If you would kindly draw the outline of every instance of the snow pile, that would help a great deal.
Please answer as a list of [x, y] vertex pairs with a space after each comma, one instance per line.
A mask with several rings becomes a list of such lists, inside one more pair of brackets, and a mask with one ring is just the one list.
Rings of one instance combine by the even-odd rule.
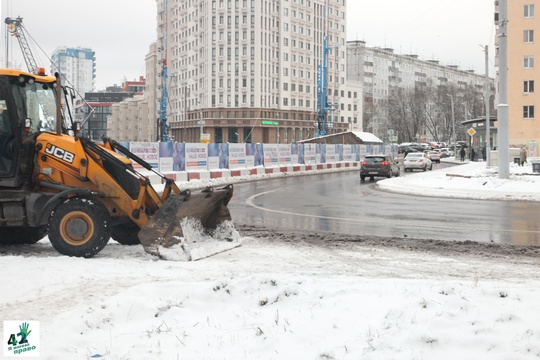
[[483, 162], [471, 162], [456, 166], [425, 172], [418, 172], [397, 178], [381, 180], [376, 183], [381, 189], [398, 192], [418, 195], [476, 199], [513, 200], [540, 201], [540, 174], [533, 172], [530, 161], [523, 166], [511, 164], [509, 168], [510, 172], [509, 179], [502, 179], [498, 177], [497, 167], [489, 168]]
[[193, 261], [202, 259], [240, 246], [242, 242], [240, 234], [236, 230], [232, 221], [225, 221], [218, 225], [217, 229], [210, 231], [205, 231], [199, 219], [185, 218], [181, 222], [182, 231], [184, 236], [179, 239], [179, 243], [168, 248], [162, 247], [158, 247], [159, 258], [166, 260], [181, 261]]

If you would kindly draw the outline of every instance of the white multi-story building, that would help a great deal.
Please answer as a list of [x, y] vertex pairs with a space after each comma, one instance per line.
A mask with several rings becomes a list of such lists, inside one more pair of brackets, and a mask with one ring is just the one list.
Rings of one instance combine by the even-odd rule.
[[[334, 133], [361, 126], [361, 85], [346, 78], [346, 0], [326, 0], [306, 0], [158, 0], [158, 57], [160, 66], [166, 61], [168, 77], [166, 83], [168, 93], [167, 118], [171, 128], [170, 135], [177, 141], [198, 141], [202, 130], [209, 135], [212, 142], [244, 142], [289, 143], [314, 136], [317, 120], [317, 68], [323, 59], [323, 41], [326, 28], [328, 63], [328, 101], [335, 109], [328, 114], [332, 122], [327, 131]], [[157, 80], [158, 88], [156, 102], [160, 102], [164, 83], [162, 78]], [[162, 68], [155, 72], [162, 75]]]
[[95, 53], [90, 48], [79, 48], [57, 47], [52, 55], [51, 75], [58, 71], [62, 77], [62, 82], [71, 86], [79, 93], [82, 98], [86, 93], [93, 92], [95, 87], [95, 74], [96, 64]]
[[[347, 46], [347, 75], [348, 79], [357, 81], [363, 84], [364, 109], [363, 119], [366, 126], [365, 130], [373, 133], [383, 139], [388, 138], [388, 131], [392, 130], [388, 122], [387, 105], [393, 93], [400, 89], [407, 91], [412, 90], [427, 90], [435, 103], [434, 108], [438, 109], [438, 116], [450, 118], [453, 109], [455, 120], [459, 128], [460, 122], [474, 117], [483, 115], [486, 75], [477, 74], [471, 70], [462, 70], [454, 65], [442, 65], [438, 60], [422, 60], [416, 55], [407, 55], [397, 54], [391, 49], [387, 48], [367, 47], [365, 41], [348, 41]], [[402, 140], [434, 141], [433, 136], [425, 127], [417, 130], [418, 138]], [[494, 94], [494, 82], [490, 79], [491, 94]], [[448, 131], [446, 131], [444, 140], [450, 140]], [[446, 125], [450, 128], [447, 120]]]

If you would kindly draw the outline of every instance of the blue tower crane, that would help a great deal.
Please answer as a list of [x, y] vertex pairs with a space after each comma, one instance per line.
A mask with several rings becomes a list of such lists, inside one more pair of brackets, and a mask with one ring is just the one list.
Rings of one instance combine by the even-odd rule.
[[167, 108], [168, 98], [167, 81], [168, 77], [167, 58], [168, 35], [167, 31], [168, 25], [168, 1], [164, 0], [164, 5], [165, 17], [164, 15], [165, 22], [164, 31], [163, 50], [162, 69], [162, 92], [160, 102], [159, 123], [160, 129], [160, 133], [159, 140], [162, 142], [170, 142], [171, 140], [169, 133], [170, 127], [167, 122]]
[[333, 109], [331, 104], [328, 104], [328, 84], [327, 77], [328, 55], [328, 51], [336, 47], [328, 47], [328, 4], [325, 0], [324, 21], [324, 31], [322, 64], [319, 64], [317, 68], [317, 99], [318, 109], [317, 113], [318, 121], [317, 134], [316, 132], [317, 137], [326, 135], [328, 112]]

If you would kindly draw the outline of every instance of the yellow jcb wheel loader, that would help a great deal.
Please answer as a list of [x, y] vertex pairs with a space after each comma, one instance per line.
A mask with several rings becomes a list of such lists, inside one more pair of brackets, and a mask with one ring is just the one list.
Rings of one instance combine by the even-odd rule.
[[[35, 243], [47, 235], [54, 248], [61, 254], [80, 257], [92, 257], [103, 249], [111, 237], [123, 245], [141, 244], [148, 253], [165, 258], [178, 258], [170, 254], [180, 254], [179, 260], [192, 260], [213, 254], [208, 242], [219, 242], [214, 251], [222, 251], [239, 245], [238, 233], [234, 230], [227, 205], [232, 196], [233, 190], [231, 185], [218, 189], [208, 188], [199, 192], [181, 191], [172, 180], [153, 170], [151, 166], [114, 140], [103, 137], [103, 143], [97, 143], [79, 135], [80, 123], [72, 121], [67, 89], [61, 86], [59, 76], [46, 76], [42, 70], [37, 74], [11, 69], [0, 69], [0, 243]], [[199, 222], [199, 229], [208, 234], [206, 240], [207, 252], [202, 255], [193, 255], [193, 250], [204, 243], [200, 238], [189, 239], [183, 224], [189, 219]], [[158, 193], [147, 178], [133, 168], [134, 162], [161, 176], [164, 185], [162, 193]], [[65, 103], [61, 103], [61, 96], [65, 96]], [[216, 229], [220, 229], [220, 235], [215, 234]]]

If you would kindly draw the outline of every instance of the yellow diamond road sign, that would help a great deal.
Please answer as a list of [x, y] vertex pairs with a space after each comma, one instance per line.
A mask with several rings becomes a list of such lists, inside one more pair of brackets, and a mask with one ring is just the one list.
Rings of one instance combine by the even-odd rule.
[[476, 131], [472, 128], [469, 128], [471, 129], [467, 129], [469, 130], [467, 131], [470, 136], [471, 136], [475, 135]]

